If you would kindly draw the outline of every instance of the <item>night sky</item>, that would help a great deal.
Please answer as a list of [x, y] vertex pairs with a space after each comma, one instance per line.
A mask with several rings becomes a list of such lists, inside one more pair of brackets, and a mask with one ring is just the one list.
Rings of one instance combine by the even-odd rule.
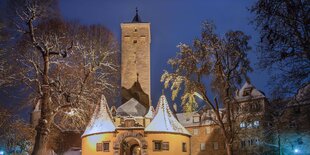
[[[72, 21], [78, 21], [84, 24], [99, 24], [103, 25], [112, 31], [119, 42], [120, 40], [120, 23], [125, 22], [130, 22], [135, 14], [135, 8], [138, 7], [140, 16], [143, 22], [151, 22], [151, 82], [152, 102], [155, 106], [162, 91], [163, 85], [159, 80], [164, 69], [169, 70], [167, 63], [168, 59], [175, 56], [178, 49], [175, 47], [180, 43], [184, 43], [191, 44], [193, 39], [200, 36], [201, 24], [204, 20], [211, 20], [216, 24], [218, 34], [222, 35], [229, 30], [240, 30], [251, 36], [250, 44], [253, 48], [251, 54], [249, 55], [254, 72], [250, 74], [252, 84], [265, 93], [268, 98], [270, 92], [267, 83], [269, 77], [266, 71], [257, 70], [257, 60], [256, 45], [259, 39], [259, 34], [254, 30], [254, 25], [250, 25], [251, 15], [248, 9], [254, 2], [249, 0], [186, 0], [133, 0], [91, 0], [87, 1], [83, 0], [60, 0], [60, 10], [63, 17], [67, 20]], [[5, 103], [18, 101], [19, 99], [8, 99], [5, 94], [1, 94], [0, 97]]]
[[151, 35], [152, 39], [151, 46], [151, 79], [152, 103], [156, 103], [162, 91], [163, 86], [159, 81], [164, 69], [168, 69], [167, 60], [175, 55], [178, 50], [176, 47], [179, 43], [191, 43], [193, 39], [200, 36], [201, 24], [204, 20], [211, 20], [216, 24], [218, 33], [222, 35], [229, 30], [241, 30], [252, 37], [250, 45], [254, 48], [249, 56], [251, 61], [254, 72], [250, 74], [251, 81], [258, 89], [264, 91], [268, 97], [269, 89], [267, 83], [269, 76], [264, 72], [257, 69], [257, 55], [255, 51], [257, 42], [259, 38], [254, 26], [250, 24], [251, 15], [247, 9], [255, 2], [247, 0], [197, 0], [193, 1], [179, 0], [149, 0], [145, 1], [141, 0], [93, 0], [89, 1], [81, 0], [62, 0], [60, 3], [61, 12], [65, 19], [72, 20], [77, 20], [84, 24], [101, 24], [105, 26], [113, 32], [120, 42], [120, 23], [125, 22], [130, 22], [135, 14], [135, 8], [138, 7], [140, 16], [143, 22], [151, 22]]

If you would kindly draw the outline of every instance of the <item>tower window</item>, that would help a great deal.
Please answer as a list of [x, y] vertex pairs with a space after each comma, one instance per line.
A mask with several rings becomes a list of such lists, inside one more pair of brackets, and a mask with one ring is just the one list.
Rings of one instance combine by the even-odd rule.
[[105, 152], [109, 152], [109, 142], [103, 142], [103, 151]]
[[163, 142], [162, 145], [162, 150], [169, 150], [169, 142]]
[[186, 145], [187, 144], [183, 142], [182, 145], [182, 150], [183, 152], [187, 152]]
[[137, 40], [134, 40], [133, 43], [137, 43]]
[[153, 141], [154, 151], [161, 151], [162, 149], [162, 141], [155, 140], [157, 141]]
[[138, 31], [136, 27], [134, 30], [134, 32], [137, 32]]
[[102, 150], [103, 148], [102, 143], [97, 143], [96, 146], [96, 150], [97, 152], [100, 151], [104, 151]]

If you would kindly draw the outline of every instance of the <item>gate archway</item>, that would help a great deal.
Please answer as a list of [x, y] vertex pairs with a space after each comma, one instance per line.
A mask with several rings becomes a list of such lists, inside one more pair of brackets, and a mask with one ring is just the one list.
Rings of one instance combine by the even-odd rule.
[[114, 143], [114, 155], [147, 155], [147, 142], [141, 133], [129, 132], [123, 132], [125, 133], [118, 134], [116, 141]]

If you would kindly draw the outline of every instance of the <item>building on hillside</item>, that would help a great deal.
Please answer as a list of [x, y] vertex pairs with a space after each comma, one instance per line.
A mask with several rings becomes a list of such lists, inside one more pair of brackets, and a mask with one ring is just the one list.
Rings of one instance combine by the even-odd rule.
[[121, 23], [122, 35], [122, 63], [121, 65], [122, 105], [117, 108], [114, 106], [110, 109], [104, 96], [102, 96], [101, 102], [96, 108], [90, 121], [82, 137], [82, 154], [85, 155], [170, 155], [174, 154], [183, 155], [190, 155], [190, 138], [191, 134], [180, 124], [173, 114], [169, 107], [166, 97], [162, 95], [159, 100], [156, 109], [151, 106], [150, 93], [150, 45], [151, 41], [150, 28], [150, 23], [142, 22], [137, 12], [131, 23]]

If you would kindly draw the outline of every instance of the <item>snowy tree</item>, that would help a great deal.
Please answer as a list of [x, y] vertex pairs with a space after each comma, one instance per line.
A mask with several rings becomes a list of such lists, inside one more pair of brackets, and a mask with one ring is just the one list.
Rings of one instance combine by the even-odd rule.
[[53, 1], [25, 0], [13, 2], [16, 15], [12, 18], [17, 29], [20, 35], [16, 37], [15, 44], [10, 52], [12, 58], [14, 58], [14, 70], [19, 72], [15, 80], [21, 80], [27, 87], [30, 94], [30, 98], [34, 101], [39, 101], [40, 105], [40, 112], [41, 116], [36, 129], [35, 143], [32, 154], [37, 155], [46, 154], [50, 132], [53, 123], [64, 125], [71, 125], [74, 127], [83, 127], [87, 120], [91, 105], [97, 101], [102, 93], [112, 92], [116, 89], [115, 84], [111, 81], [119, 81], [116, 79], [118, 70], [117, 62], [118, 52], [117, 45], [111, 32], [99, 25], [85, 26], [71, 22], [66, 22], [58, 17], [57, 4]]
[[292, 96], [296, 93], [297, 89], [309, 83], [310, 63], [310, 41], [309, 37], [310, 31], [309, 19], [310, 5], [309, 1], [303, 0], [288, 0], [284, 1], [268, 0], [257, 0], [250, 10], [254, 15], [255, 17], [253, 21], [260, 33], [260, 43], [258, 48], [259, 50], [260, 60], [259, 64], [262, 69], [270, 69], [272, 72], [271, 84], [277, 97], [286, 96]]
[[[214, 33], [215, 27], [212, 23], [204, 22], [201, 37], [202, 38], [194, 40], [193, 46], [182, 44], [179, 45], [180, 50], [175, 58], [170, 59], [168, 62], [172, 67], [172, 72], [165, 71], [162, 77], [161, 81], [164, 82], [166, 88], [170, 86], [172, 93], [172, 99], [175, 99], [180, 92], [183, 94], [181, 96], [183, 109], [186, 111], [193, 111], [197, 106], [197, 99], [202, 101], [212, 110], [216, 117], [215, 121], [220, 127], [224, 137], [227, 153], [229, 155], [233, 154], [233, 143], [239, 128], [238, 127], [235, 122], [237, 117], [236, 106], [234, 99], [234, 93], [237, 87], [246, 77], [247, 72], [251, 71], [247, 57], [247, 52], [251, 49], [248, 45], [249, 36], [240, 31], [228, 31], [223, 38]], [[207, 87], [211, 88], [218, 96], [211, 100], [207, 91]], [[208, 85], [208, 79], [211, 79], [211, 85]], [[224, 106], [224, 110], [220, 110], [220, 106]]]

